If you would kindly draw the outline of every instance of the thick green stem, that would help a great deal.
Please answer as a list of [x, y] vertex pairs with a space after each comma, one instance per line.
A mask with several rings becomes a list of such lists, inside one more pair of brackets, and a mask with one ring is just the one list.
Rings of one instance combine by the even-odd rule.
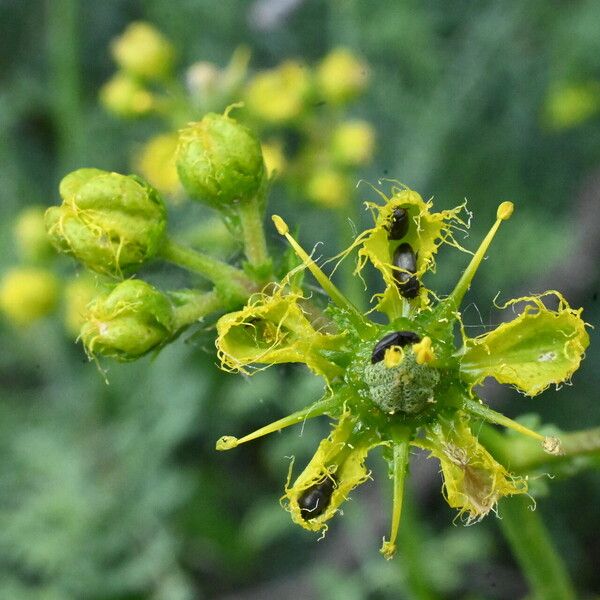
[[199, 320], [203, 317], [218, 310], [223, 308], [223, 303], [221, 297], [216, 291], [204, 292], [186, 291], [175, 295], [175, 300], [177, 305], [174, 310], [174, 329], [179, 330]]
[[241, 271], [224, 262], [196, 251], [167, 239], [160, 251], [160, 256], [165, 260], [188, 270], [199, 274], [215, 284], [224, 303], [226, 308], [244, 302], [253, 292], [257, 291], [257, 286]]
[[499, 521], [502, 530], [513, 551], [530, 586], [533, 597], [537, 600], [574, 600], [576, 596], [563, 561], [554, 548], [548, 532], [542, 520], [539, 510], [531, 511], [531, 499], [520, 496], [515, 496], [502, 501], [500, 508], [501, 519]]
[[243, 233], [245, 253], [248, 261], [253, 268], [257, 269], [270, 269], [270, 258], [268, 254], [263, 223], [263, 216], [258, 197], [251, 201], [239, 203], [238, 211]]

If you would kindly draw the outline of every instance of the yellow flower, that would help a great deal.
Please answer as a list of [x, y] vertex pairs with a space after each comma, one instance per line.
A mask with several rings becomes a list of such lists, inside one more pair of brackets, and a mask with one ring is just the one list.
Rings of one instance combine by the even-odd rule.
[[347, 166], [358, 166], [366, 164], [370, 162], [373, 156], [375, 141], [375, 133], [373, 128], [367, 121], [347, 121], [341, 124], [334, 130], [332, 138], [332, 153], [335, 159], [339, 164]]
[[49, 314], [54, 310], [58, 297], [58, 282], [53, 273], [45, 269], [33, 268], [14, 268], [7, 272], [0, 283], [0, 307], [8, 320], [18, 326], [24, 327]]
[[126, 118], [133, 118], [147, 115], [155, 109], [156, 105], [155, 99], [151, 92], [128, 74], [122, 72], [118, 72], [100, 89], [100, 101], [108, 111], [113, 113], [118, 116]]
[[258, 74], [251, 80], [246, 89], [245, 100], [248, 111], [256, 117], [268, 123], [282, 124], [296, 119], [304, 112], [307, 96], [310, 90], [310, 75], [306, 66], [296, 61], [285, 61], [275, 69], [269, 70]]
[[324, 168], [315, 172], [308, 181], [306, 192], [308, 198], [317, 204], [329, 208], [339, 208], [347, 205], [351, 197], [351, 188], [347, 177], [335, 170], [330, 168]]
[[281, 141], [277, 140], [272, 140], [267, 142], [263, 142], [261, 146], [267, 174], [269, 178], [282, 174], [285, 170], [287, 163]]
[[368, 81], [368, 67], [347, 48], [337, 48], [329, 53], [318, 66], [316, 76], [317, 89], [327, 101], [335, 105], [345, 103], [355, 98], [365, 87]]
[[171, 72], [174, 63], [175, 53], [173, 46], [158, 30], [148, 23], [144, 22], [134, 22], [128, 26], [124, 33], [113, 41], [111, 45], [111, 51], [114, 59], [120, 68], [136, 78], [151, 80], [158, 80], [167, 77]]
[[149, 183], [166, 196], [174, 197], [181, 193], [182, 187], [177, 172], [175, 157], [179, 136], [175, 133], [168, 133], [155, 136], [148, 141], [141, 150], [135, 161], [137, 170]]
[[565, 129], [576, 126], [595, 116], [600, 110], [600, 82], [592, 81], [578, 84], [567, 84], [557, 85], [551, 89], [547, 98], [545, 108], [545, 120], [552, 129]]
[[[396, 188], [383, 205], [369, 203], [376, 224], [359, 236], [342, 257], [356, 249], [359, 273], [368, 261], [381, 272], [387, 290], [375, 296], [376, 307], [388, 320], [366, 318], [342, 293], [289, 233], [289, 228], [279, 216], [272, 217], [278, 232], [286, 238], [302, 262], [274, 291], [254, 298], [244, 310], [219, 319], [217, 347], [224, 367], [244, 370], [253, 365], [300, 361], [325, 378], [325, 395], [305, 408], [240, 438], [225, 436], [216, 443], [219, 450], [229, 450], [264, 435], [324, 414], [335, 421], [331, 434], [321, 442], [312, 460], [292, 483], [291, 467], [283, 502], [296, 523], [312, 531], [324, 530], [352, 490], [370, 476], [364, 462], [370, 449], [381, 445], [393, 480], [391, 534], [380, 549], [388, 560], [395, 553], [410, 446], [424, 448], [441, 463], [444, 497], [470, 524], [495, 511], [502, 497], [527, 493], [527, 481], [494, 459], [472, 433], [482, 421], [504, 426], [538, 440], [543, 450], [553, 455], [561, 452], [560, 440], [543, 436], [491, 409], [475, 396], [474, 386], [488, 375], [532, 395], [568, 379], [578, 367], [589, 341], [580, 310], [572, 310], [561, 295], [556, 311], [545, 307], [540, 296], [527, 298], [528, 306], [514, 319], [475, 339], [466, 337], [460, 317], [460, 305], [500, 225], [512, 216], [513, 204], [507, 201], [499, 205], [495, 222], [450, 294], [441, 300], [422, 286], [421, 275], [435, 267], [434, 257], [441, 243], [457, 246], [452, 230], [465, 225], [459, 216], [461, 208], [437, 212], [413, 190]], [[331, 299], [325, 315], [315, 313], [292, 284], [301, 268], [307, 268]], [[463, 333], [463, 340], [456, 346], [456, 325]]]

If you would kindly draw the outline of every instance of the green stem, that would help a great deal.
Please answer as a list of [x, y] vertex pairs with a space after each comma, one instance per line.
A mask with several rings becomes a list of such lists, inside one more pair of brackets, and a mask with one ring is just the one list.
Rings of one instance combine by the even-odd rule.
[[226, 306], [232, 306], [244, 302], [253, 292], [257, 291], [257, 286], [241, 271], [224, 262], [178, 244], [167, 238], [160, 252], [160, 256], [165, 260], [188, 270], [204, 276], [216, 286]]
[[502, 501], [500, 508], [501, 519], [499, 521], [502, 530], [515, 555], [530, 586], [533, 596], [537, 600], [574, 600], [576, 595], [564, 564], [553, 545], [548, 532], [538, 511], [531, 511], [531, 500], [521, 496], [515, 496]]
[[198, 321], [203, 317], [209, 314], [217, 311], [223, 307], [223, 303], [221, 297], [216, 291], [206, 292], [197, 292], [192, 290], [173, 294], [176, 305], [174, 311], [174, 326], [175, 330], [179, 330], [193, 323]]
[[52, 77], [51, 96], [52, 108], [57, 131], [59, 167], [61, 173], [67, 171], [81, 158], [82, 127], [78, 38], [78, 26], [79, 4], [78, 0], [54, 0], [47, 3], [48, 16], [47, 25], [49, 68]]
[[243, 233], [245, 252], [247, 259], [251, 266], [257, 269], [268, 269], [270, 272], [270, 258], [268, 254], [264, 229], [262, 212], [258, 198], [256, 198], [251, 201], [239, 203], [238, 212], [240, 219]]

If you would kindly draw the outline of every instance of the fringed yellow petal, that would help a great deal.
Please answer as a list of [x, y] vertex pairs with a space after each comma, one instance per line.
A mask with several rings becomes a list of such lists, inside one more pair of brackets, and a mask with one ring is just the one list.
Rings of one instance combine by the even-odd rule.
[[[453, 236], [453, 230], [457, 228], [467, 228], [468, 224], [459, 217], [464, 205], [452, 209], [439, 212], [431, 212], [432, 201], [425, 202], [418, 193], [407, 188], [393, 187], [391, 198], [386, 198], [386, 204], [366, 203], [367, 208], [371, 210], [375, 221], [375, 226], [361, 234], [347, 250], [339, 256], [344, 257], [358, 247], [358, 261], [355, 273], [359, 276], [368, 261], [380, 271], [386, 285], [385, 293], [378, 295], [377, 309], [392, 318], [401, 316], [408, 301], [399, 294], [394, 275], [400, 270], [392, 265], [394, 251], [400, 243], [408, 243], [416, 254], [417, 276], [419, 280], [425, 272], [435, 270], [435, 255], [440, 245], [446, 243], [462, 249]], [[406, 235], [400, 240], [389, 240], [390, 227], [394, 211], [401, 208], [408, 212], [409, 226]], [[416, 300], [418, 306], [423, 307], [428, 304], [428, 295], [426, 289], [422, 288]]]
[[370, 474], [364, 463], [367, 453], [380, 442], [368, 431], [354, 431], [359, 420], [347, 411], [341, 415], [338, 423], [328, 438], [322, 440], [315, 454], [307, 466], [290, 487], [289, 481], [281, 502], [291, 514], [292, 520], [306, 529], [313, 531], [327, 529], [327, 521], [334, 515], [353, 489], [368, 479]]
[[341, 335], [324, 334], [315, 330], [299, 305], [300, 295], [292, 292], [285, 293], [282, 287], [272, 295], [261, 293], [251, 297], [246, 307], [239, 311], [227, 314], [220, 318], [217, 324], [218, 337], [216, 343], [218, 350], [218, 355], [224, 369], [252, 374], [246, 367], [253, 364], [271, 365], [279, 363], [300, 362], [304, 363], [313, 371], [330, 381], [342, 372], [338, 366], [321, 356], [320, 351], [336, 349], [340, 345]]
[[[531, 396], [538, 394], [552, 384], [559, 384], [567, 380], [578, 368], [589, 342], [584, 322], [581, 318], [582, 309], [573, 310], [561, 294], [553, 291], [545, 294], [511, 300], [501, 308], [523, 302], [528, 303], [523, 311], [516, 319], [502, 324], [494, 330], [474, 339], [467, 339], [461, 360], [461, 373], [474, 384], [479, 383], [488, 376], [494, 377], [497, 381], [514, 385], [525, 394]], [[557, 310], [550, 310], [543, 305], [542, 296], [555, 295], [559, 303]]]
[[471, 432], [466, 419], [459, 417], [450, 422], [440, 420], [427, 428], [424, 446], [430, 450], [432, 455], [440, 460], [444, 480], [443, 493], [449, 505], [459, 510], [459, 516], [465, 516], [466, 525], [477, 522], [495, 509], [499, 500], [503, 497], [527, 492], [527, 484], [524, 479], [513, 476], [499, 463], [488, 452]]

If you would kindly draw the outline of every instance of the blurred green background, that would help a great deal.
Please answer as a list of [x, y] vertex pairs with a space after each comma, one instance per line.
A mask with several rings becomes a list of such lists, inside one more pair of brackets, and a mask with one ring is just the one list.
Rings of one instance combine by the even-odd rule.
[[[249, 380], [217, 371], [211, 328], [201, 335], [185, 336], [155, 357], [127, 365], [108, 364], [109, 386], [78, 346], [65, 336], [60, 321], [49, 319], [22, 331], [0, 322], [0, 599], [180, 600], [198, 598], [246, 599], [283, 597], [340, 599], [435, 598], [504, 599], [525, 597], [527, 587], [493, 516], [468, 529], [453, 523], [455, 515], [441, 498], [437, 464], [418, 454], [412, 459], [409, 509], [416, 516], [394, 562], [384, 562], [377, 550], [389, 522], [390, 486], [381, 462], [371, 460], [375, 479], [356, 492], [323, 541], [294, 526], [279, 505], [291, 454], [305, 463], [328, 428], [318, 421], [222, 455], [214, 451], [215, 440], [223, 434], [241, 434], [286, 414], [319, 396], [321, 384], [299, 368], [274, 368]], [[584, 306], [586, 322], [598, 324], [598, 263], [600, 247], [600, 112], [593, 112], [571, 126], [552, 126], [544, 115], [551, 89], [600, 80], [600, 3], [593, 1], [478, 2], [319, 0], [167, 0], [83, 2], [72, 0], [0, 0], [0, 233], [2, 273], [17, 260], [10, 231], [13, 218], [25, 205], [58, 203], [57, 184], [68, 170], [87, 165], [128, 173], [133, 149], [159, 128], [152, 120], [131, 124], [107, 115], [96, 101], [99, 88], [114, 71], [107, 44], [133, 20], [148, 20], [176, 42], [182, 66], [201, 59], [224, 65], [238, 44], [252, 48], [251, 70], [273, 67], [285, 58], [301, 58], [313, 64], [335, 46], [346, 45], [370, 64], [370, 87], [351, 112], [372, 122], [377, 132], [377, 158], [359, 176], [376, 185], [379, 178], [399, 179], [445, 209], [467, 199], [475, 216], [466, 246], [473, 249], [492, 221], [499, 200], [514, 200], [517, 213], [501, 232], [473, 287], [464, 319], [476, 332], [500, 319], [491, 301], [551, 289], [562, 290], [572, 306]], [[600, 593], [600, 474], [587, 461], [567, 475], [543, 482], [548, 492], [537, 502], [582, 599]], [[566, 431], [600, 424], [598, 341], [592, 331], [592, 344], [571, 385], [532, 400], [490, 385], [481, 393], [510, 417], [534, 411]], [[323, 240], [326, 257], [340, 250], [334, 224], [317, 207], [290, 202], [276, 188], [268, 206], [297, 226], [306, 247]], [[447, 292], [466, 262], [466, 256], [448, 248], [440, 256], [437, 273], [430, 281], [438, 292]], [[424, 560], [423, 586], [407, 586], [407, 563]], [[366, 185], [357, 191], [360, 201], [374, 198]]]

